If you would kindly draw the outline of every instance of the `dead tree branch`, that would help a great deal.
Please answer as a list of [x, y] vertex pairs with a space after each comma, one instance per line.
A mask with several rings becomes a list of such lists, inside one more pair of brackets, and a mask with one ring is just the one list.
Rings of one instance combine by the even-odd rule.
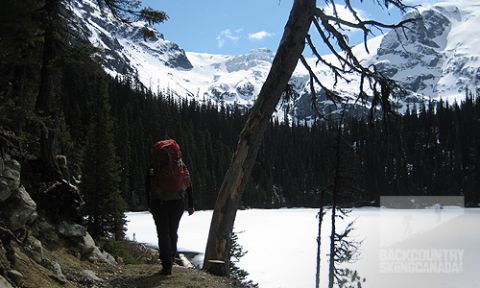
[[[393, 29], [400, 30], [406, 35], [405, 30], [411, 29], [407, 25], [419, 19], [416, 17], [408, 18], [394, 24], [389, 24], [370, 19], [362, 19], [350, 0], [345, 0], [345, 7], [352, 15], [354, 20], [346, 20], [339, 15], [338, 4], [333, 0], [324, 1], [332, 10], [329, 15], [326, 8], [316, 8], [314, 12], [315, 17], [312, 22], [319, 37], [338, 62], [334, 63], [326, 60], [319, 52], [310, 35], [306, 36], [306, 41], [316, 59], [316, 64], [322, 63], [332, 72], [334, 79], [334, 88], [340, 80], [350, 82], [348, 75], [357, 75], [360, 80], [358, 92], [354, 105], [361, 101], [365, 104], [370, 100], [370, 116], [373, 117], [377, 108], [381, 109], [383, 118], [388, 118], [388, 114], [392, 112], [390, 101], [391, 95], [403, 95], [404, 91], [396, 83], [385, 76], [372, 65], [366, 66], [354, 53], [346, 32], [351, 29], [363, 32], [365, 52], [369, 53], [367, 41], [369, 36], [373, 35], [372, 29]], [[316, 76], [313, 69], [305, 59], [301, 59], [310, 76], [310, 88], [312, 96], [312, 107], [315, 112], [320, 115], [316, 102], [317, 87], [324, 91], [327, 97], [335, 106], [347, 100], [336, 93]], [[391, 5], [404, 12], [413, 7], [404, 4], [399, 0], [386, 0], [378, 2], [379, 6], [388, 9]]]

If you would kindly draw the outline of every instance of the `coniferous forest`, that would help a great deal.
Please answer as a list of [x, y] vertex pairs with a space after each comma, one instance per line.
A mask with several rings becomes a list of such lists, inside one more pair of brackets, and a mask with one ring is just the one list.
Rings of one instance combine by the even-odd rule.
[[[311, 127], [298, 123], [280, 123], [274, 120], [268, 129], [252, 175], [243, 197], [243, 206], [248, 207], [318, 207], [321, 190], [329, 191], [333, 175], [336, 149], [340, 149], [341, 160], [348, 163], [345, 177], [354, 189], [345, 189], [351, 191], [342, 197], [342, 204], [349, 206], [378, 205], [380, 195], [416, 195], [465, 196], [466, 206], [476, 206], [480, 201], [477, 189], [480, 180], [479, 157], [480, 140], [476, 131], [480, 131], [480, 99], [468, 94], [462, 103], [450, 105], [442, 102], [409, 109], [406, 114], [387, 121], [370, 121], [366, 119], [347, 119], [344, 123], [319, 121]], [[155, 140], [167, 136], [173, 137], [181, 143], [185, 159], [192, 173], [197, 207], [201, 209], [212, 209], [215, 202], [217, 192], [245, 119], [245, 112], [238, 108], [222, 107], [194, 102], [175, 103], [172, 97], [163, 95], [153, 96], [150, 92], [140, 89], [130, 90], [132, 83], [111, 80], [110, 94], [120, 96], [111, 98], [112, 112], [116, 127], [116, 143], [122, 168], [122, 191], [131, 208], [142, 207], [143, 203], [144, 175], [150, 147]], [[341, 146], [336, 144], [340, 132]]]
[[[191, 172], [197, 209], [209, 209], [213, 207], [218, 189], [227, 168], [248, 112], [238, 107], [220, 107], [208, 102], [182, 101], [173, 92], [153, 93], [136, 81], [134, 75], [129, 79], [112, 79], [95, 63], [92, 48], [87, 45], [68, 45], [57, 22], [48, 22], [34, 13], [32, 17], [15, 16], [18, 11], [34, 9], [35, 5], [11, 2], [12, 14], [5, 18], [9, 26], [3, 25], [2, 58], [1, 64], [0, 117], [4, 142], [18, 141], [17, 157], [27, 162], [44, 154], [46, 143], [68, 159], [69, 175], [77, 181], [91, 172], [111, 175], [105, 181], [118, 188], [114, 193], [121, 194], [131, 210], [145, 209], [144, 181], [151, 145], [158, 139], [171, 136], [181, 144], [186, 162]], [[480, 178], [480, 100], [475, 93], [467, 93], [462, 103], [447, 104], [442, 102], [410, 107], [406, 114], [393, 117], [388, 121], [379, 121], [346, 117], [342, 123], [319, 120], [310, 127], [300, 123], [281, 123], [273, 119], [266, 134], [243, 200], [243, 207], [272, 207], [318, 206], [321, 191], [328, 192], [332, 179], [335, 151], [339, 149], [342, 160], [350, 164], [345, 176], [354, 188], [343, 196], [342, 203], [349, 206], [378, 205], [380, 195], [464, 195], [468, 206], [476, 206], [480, 202], [478, 190]], [[91, 167], [89, 161], [93, 157], [105, 157], [112, 162], [101, 171], [101, 167]], [[97, 148], [111, 147], [108, 157]], [[37, 38], [39, 31], [47, 34], [41, 39]], [[48, 141], [47, 135], [54, 135], [55, 141]], [[123, 208], [122, 199], [113, 198]], [[13, 137], [8, 136], [7, 130], [16, 133]], [[341, 139], [341, 145], [336, 145], [336, 139]], [[97, 137], [106, 134], [110, 137]]]
[[[68, 21], [72, 11], [60, 0], [5, 0], [0, 11], [0, 284], [4, 278], [18, 279], [18, 287], [54, 287], [46, 283], [62, 285], [79, 281], [88, 286], [116, 287], [120, 284], [140, 287], [165, 280], [157, 271], [157, 255], [145, 246], [126, 239], [126, 211], [147, 211], [146, 179], [152, 145], [160, 139], [173, 138], [180, 144], [184, 160], [190, 172], [196, 210], [213, 209], [220, 191], [231, 191], [215, 209], [205, 253], [205, 270], [213, 274], [230, 275], [240, 281], [246, 272], [235, 267], [236, 260], [244, 254], [232, 229], [240, 197], [240, 208], [318, 207], [317, 286], [319, 282], [322, 227], [326, 210], [330, 210], [329, 287], [333, 287], [335, 273], [352, 282], [361, 281], [356, 270], [342, 270], [339, 265], [354, 259], [355, 241], [346, 240], [353, 228], [349, 225], [340, 233], [336, 220], [347, 216], [351, 207], [380, 206], [381, 196], [463, 196], [467, 207], [480, 207], [480, 91], [466, 91], [463, 99], [450, 103], [439, 101], [410, 103], [403, 114], [389, 110], [393, 84], [380, 73], [371, 88], [378, 84], [381, 88], [370, 104], [381, 101], [382, 113], [372, 110], [362, 116], [365, 106], [353, 112], [339, 110], [314, 120], [301, 121], [281, 107], [293, 101], [285, 72], [278, 73], [285, 89], [274, 78], [275, 98], [267, 99], [271, 109], [259, 109], [245, 126], [251, 110], [241, 106], [219, 104], [200, 95], [179, 95], [174, 90], [155, 91], [143, 85], [135, 74], [119, 77], [101, 65], [102, 50], [78, 35]], [[164, 12], [146, 8], [138, 11], [141, 0], [102, 1], [119, 21], [126, 23], [143, 18], [149, 24], [162, 22], [169, 18]], [[79, 267], [98, 268], [101, 278], [83, 282], [76, 273]], [[283, 89], [285, 98], [275, 116], [283, 113], [285, 122], [269, 116]], [[130, 271], [123, 265], [129, 258], [153, 266], [148, 272], [141, 266]], [[290, 76], [295, 66], [290, 56], [288, 63], [273, 61], [277, 67], [291, 66]], [[281, 43], [305, 43], [305, 35], [296, 35], [291, 41]], [[78, 267], [70, 256], [93, 262]], [[258, 103], [267, 103], [265, 95], [274, 94], [262, 89]], [[403, 6], [399, 0], [385, 0], [385, 8], [393, 4]], [[65, 277], [59, 264], [49, 259], [65, 260]], [[311, 94], [319, 96], [326, 91], [315, 91], [311, 74]], [[143, 40], [154, 32], [144, 25]], [[310, 17], [301, 17], [306, 34]], [[232, 165], [234, 156], [245, 157]], [[198, 280], [199, 274], [192, 274], [192, 283]], [[38, 278], [50, 280], [55, 282], [37, 282]], [[237, 185], [230, 190], [223, 183]], [[23, 284], [23, 278], [36, 284]], [[233, 172], [224, 177], [230, 166]], [[254, 159], [252, 174], [247, 178]], [[312, 103], [320, 103], [313, 96]], [[302, 5], [293, 5], [303, 11]]]
[[[337, 135], [341, 132], [341, 155], [351, 164], [348, 171], [356, 188], [344, 198], [344, 205], [378, 205], [380, 195], [464, 195], [468, 206], [476, 206], [480, 201], [476, 187], [480, 184], [479, 156], [480, 146], [480, 98], [469, 92], [460, 104], [432, 103], [422, 106], [411, 106], [405, 115], [393, 117], [388, 121], [371, 121], [367, 119], [346, 119], [338, 130], [340, 123], [321, 120], [309, 127], [301, 123], [281, 123], [273, 120], [267, 132], [252, 175], [243, 198], [244, 207], [316, 207], [322, 190], [328, 188], [332, 178]], [[80, 57], [65, 64], [57, 71], [59, 94], [54, 106], [58, 113], [54, 130], [58, 131], [58, 149], [68, 157], [73, 175], [80, 175], [85, 159], [89, 159], [88, 142], [100, 139], [88, 136], [89, 131], [99, 125], [94, 115], [98, 108], [99, 86], [108, 85], [107, 93], [109, 109], [102, 111], [110, 114], [116, 157], [118, 161], [120, 190], [130, 209], [145, 209], [144, 181], [151, 145], [158, 139], [171, 136], [181, 144], [185, 160], [191, 171], [197, 209], [211, 209], [248, 111], [235, 107], [219, 107], [210, 103], [178, 101], [170, 92], [155, 95], [133, 79], [111, 79], [81, 50], [74, 50]], [[26, 159], [40, 149], [37, 142], [29, 143], [31, 136], [28, 127], [37, 120], [28, 96], [34, 94], [36, 75], [27, 67], [33, 63], [18, 63], [11, 72], [22, 75], [12, 81], [13, 88], [2, 93], [2, 125], [25, 134], [24, 144], [32, 148], [24, 151]]]

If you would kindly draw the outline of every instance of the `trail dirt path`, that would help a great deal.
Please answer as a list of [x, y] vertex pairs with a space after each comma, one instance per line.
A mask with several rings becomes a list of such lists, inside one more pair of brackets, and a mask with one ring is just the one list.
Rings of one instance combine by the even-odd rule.
[[[174, 265], [172, 275], [166, 276], [160, 274], [161, 264], [123, 264], [113, 265], [102, 263], [94, 263], [87, 261], [80, 260], [64, 249], [60, 249], [55, 251], [47, 251], [45, 256], [59, 264], [65, 277], [63, 282], [56, 277], [54, 272], [38, 264], [20, 250], [16, 250], [17, 265], [16, 269], [23, 274], [23, 283], [18, 287], [31, 288], [126, 288], [155, 288], [159, 287], [164, 288], [197, 288], [223, 288], [242, 287], [227, 278], [214, 276], [197, 269]], [[86, 277], [85, 273], [89, 273], [94, 275], [94, 277]]]

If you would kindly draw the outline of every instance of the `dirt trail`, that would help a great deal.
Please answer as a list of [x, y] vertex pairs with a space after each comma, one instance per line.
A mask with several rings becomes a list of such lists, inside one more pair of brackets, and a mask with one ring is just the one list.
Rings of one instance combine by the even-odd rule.
[[[38, 264], [22, 252], [16, 249], [17, 263], [16, 270], [22, 273], [24, 277], [23, 286], [19, 287], [30, 288], [122, 288], [155, 288], [159, 287], [164, 288], [174, 287], [197, 288], [225, 288], [240, 287], [233, 283], [230, 279], [211, 275], [197, 269], [191, 269], [180, 266], [174, 266], [172, 275], [166, 276], [159, 274], [162, 265], [156, 264], [125, 264], [111, 265], [103, 263], [94, 263], [80, 260], [69, 253], [64, 249], [60, 249], [55, 251], [45, 251], [47, 258], [56, 262], [62, 267], [62, 271], [67, 281], [63, 283], [57, 279], [52, 271]], [[92, 271], [98, 279], [97, 280], [87, 279], [81, 274], [86, 270]]]
[[123, 273], [110, 281], [111, 287], [127, 288], [134, 287], [152, 288], [161, 287], [184, 287], [189, 288], [200, 287], [223, 288], [236, 287], [227, 279], [210, 275], [202, 271], [180, 267], [174, 267], [173, 272], [171, 276], [164, 276], [158, 274], [159, 269], [158, 265], [152, 265], [143, 264], [139, 265], [126, 265]]

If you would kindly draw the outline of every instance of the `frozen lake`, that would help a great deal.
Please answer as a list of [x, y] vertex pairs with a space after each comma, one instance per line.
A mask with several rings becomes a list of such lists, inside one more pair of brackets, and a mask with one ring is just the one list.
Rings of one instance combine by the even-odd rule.
[[[339, 229], [355, 219], [354, 239], [362, 242], [360, 259], [348, 266], [357, 270], [361, 276], [366, 278], [363, 288], [447, 287], [451, 288], [464, 287], [480, 287], [480, 278], [477, 274], [480, 269], [480, 209], [448, 207], [441, 209], [404, 209], [364, 208], [354, 209], [349, 218], [338, 225]], [[259, 284], [261, 288], [274, 288], [315, 287], [315, 280], [317, 221], [317, 209], [252, 209], [238, 211], [234, 231], [238, 233], [239, 243], [248, 252], [238, 265], [250, 273], [250, 279]], [[178, 250], [204, 252], [206, 243], [212, 211], [199, 211], [190, 217], [186, 213], [180, 222]], [[134, 234], [137, 241], [157, 246], [157, 242], [153, 220], [149, 212], [127, 212], [127, 237], [132, 239]], [[321, 279], [322, 287], [326, 287], [328, 262], [326, 261], [330, 226], [325, 224], [322, 233], [322, 260]], [[328, 213], [325, 217], [326, 224], [330, 220]]]

